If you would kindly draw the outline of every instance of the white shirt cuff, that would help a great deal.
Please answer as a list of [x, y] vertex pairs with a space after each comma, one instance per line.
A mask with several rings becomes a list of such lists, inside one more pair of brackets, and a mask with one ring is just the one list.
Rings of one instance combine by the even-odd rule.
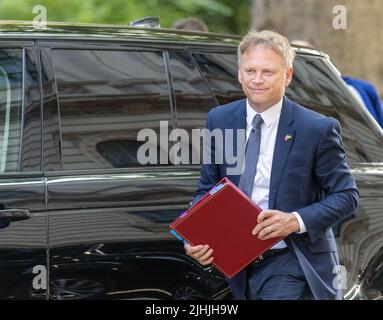
[[307, 232], [306, 226], [305, 225], [301, 217], [298, 212], [292, 212], [296, 217], [299, 223], [300, 229], [301, 230], [295, 232], [298, 234], [301, 234]]

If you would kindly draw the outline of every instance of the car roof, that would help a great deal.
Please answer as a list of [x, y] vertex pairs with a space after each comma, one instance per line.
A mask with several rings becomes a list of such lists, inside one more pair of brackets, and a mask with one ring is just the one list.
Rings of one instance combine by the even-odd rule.
[[[74, 23], [62, 22], [48, 22], [44, 28], [37, 27], [30, 21], [8, 21], [0, 20], [0, 40], [7, 39], [41, 40], [59, 40], [63, 39], [84, 40], [141, 41], [181, 43], [199, 44], [227, 46], [238, 46], [242, 38], [241, 36], [208, 32], [203, 32], [161, 28], [154, 28], [132, 27], [125, 25], [103, 24]], [[323, 52], [310, 48], [293, 45], [293, 48], [299, 53], [304, 53], [312, 55], [326, 56]]]

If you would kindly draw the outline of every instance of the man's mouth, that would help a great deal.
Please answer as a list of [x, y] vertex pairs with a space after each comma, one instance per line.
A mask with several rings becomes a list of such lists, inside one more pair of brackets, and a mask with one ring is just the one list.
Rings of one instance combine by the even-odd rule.
[[266, 89], [262, 89], [256, 88], [258, 89], [250, 89], [252, 92], [257, 93], [263, 93], [268, 90]]

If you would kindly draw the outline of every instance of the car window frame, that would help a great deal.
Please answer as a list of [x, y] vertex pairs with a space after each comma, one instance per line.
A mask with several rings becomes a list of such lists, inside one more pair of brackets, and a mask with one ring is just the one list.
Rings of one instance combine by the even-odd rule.
[[[96, 41], [92, 40], [84, 42], [73, 40], [56, 40], [48, 41], [39, 41], [39, 49], [47, 51], [46, 56], [47, 62], [54, 76], [54, 89], [57, 102], [55, 108], [59, 119], [59, 105], [56, 76], [52, 56], [52, 50], [92, 50], [115, 51], [126, 51], [137, 52], [141, 51], [152, 52], [161, 52], [164, 60], [165, 75], [168, 82], [169, 107], [169, 114], [171, 122], [171, 126], [170, 130], [176, 128], [175, 108], [174, 102], [175, 98], [173, 89], [169, 83], [171, 77], [169, 69], [169, 60], [165, 57], [170, 47], [166, 44], [161, 44], [145, 43], [134, 41]], [[165, 172], [178, 166], [173, 165], [159, 165], [144, 167], [138, 166], [115, 168], [78, 169], [63, 169], [61, 124], [59, 125], [60, 137], [60, 163], [56, 164], [55, 168], [47, 170], [43, 161], [43, 170], [51, 175], [74, 174], [91, 174], [95, 172], [99, 173], [103, 172], [108, 173], [122, 173], [120, 172], [134, 173], [139, 171], [143, 168], [154, 172], [158, 170]], [[183, 46], [175, 45], [174, 48], [178, 49], [183, 48]]]
[[[40, 63], [38, 57], [38, 50], [36, 44], [33, 40], [22, 40], [0, 39], [0, 45], [2, 49], [10, 49], [21, 50], [22, 64], [22, 90], [21, 104], [20, 127], [20, 138], [17, 171], [0, 173], [0, 176], [21, 176], [24, 174], [31, 174], [40, 176], [42, 171], [41, 158], [41, 99], [40, 92], [37, 93], [39, 101], [33, 104], [32, 93], [29, 88], [40, 88], [41, 81], [40, 74]], [[39, 146], [34, 156], [39, 159], [36, 164], [28, 166], [28, 159], [27, 154], [24, 148], [31, 143], [30, 136], [26, 134], [26, 125], [30, 123], [31, 119], [30, 112], [32, 111], [37, 113], [39, 118], [37, 121], [40, 127], [38, 141]], [[25, 76], [33, 73], [36, 77], [35, 79]], [[32, 63], [27, 64], [27, 56], [29, 60], [33, 60]], [[26, 108], [28, 108], [28, 113], [26, 112]]]

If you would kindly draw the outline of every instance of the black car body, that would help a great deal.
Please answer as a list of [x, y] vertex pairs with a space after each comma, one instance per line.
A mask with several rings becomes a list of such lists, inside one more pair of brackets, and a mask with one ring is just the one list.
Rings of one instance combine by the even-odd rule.
[[[114, 26], [50, 24], [42, 30], [26, 23], [1, 23], [0, 31], [0, 299], [214, 299], [231, 298], [224, 277], [215, 268], [203, 267], [184, 254], [183, 244], [170, 235], [168, 225], [186, 209], [197, 188], [200, 167], [199, 163], [173, 165], [167, 157], [169, 147], [157, 150], [160, 165], [140, 165], [135, 154], [142, 143], [136, 139], [140, 129], [149, 128], [160, 134], [160, 121], [166, 124], [166, 130], [181, 128], [190, 133], [193, 128], [203, 128], [207, 112], [211, 107], [242, 98], [243, 93], [237, 81], [236, 50], [240, 37], [159, 29], [144, 29]], [[344, 294], [346, 299], [378, 299], [383, 297], [383, 214], [383, 132], [364, 108], [351, 95], [327, 56], [319, 51], [296, 47], [294, 78], [286, 93], [290, 98], [308, 108], [338, 119], [342, 126], [343, 143], [361, 195], [360, 206], [354, 216], [338, 223], [334, 229], [345, 274]]]

